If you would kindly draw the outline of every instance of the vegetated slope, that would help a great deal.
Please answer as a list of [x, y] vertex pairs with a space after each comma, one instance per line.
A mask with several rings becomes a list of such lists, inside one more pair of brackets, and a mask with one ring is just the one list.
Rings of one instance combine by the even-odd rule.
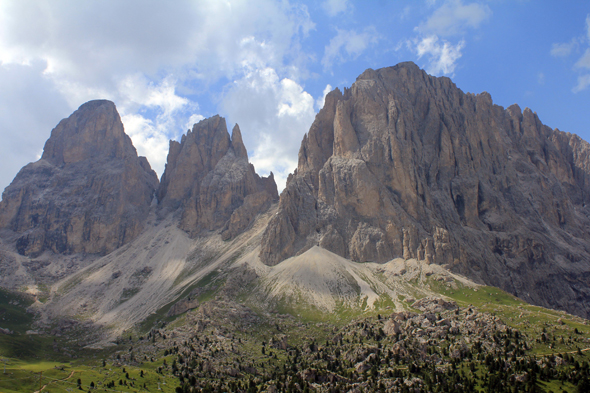
[[[220, 291], [216, 297], [169, 324], [157, 322], [147, 331], [138, 332], [129, 339], [121, 340], [110, 360], [116, 365], [131, 366], [135, 369], [155, 366], [160, 375], [175, 375], [183, 393], [201, 389], [236, 391], [304, 391], [330, 392], [335, 390], [405, 392], [414, 389], [428, 391], [531, 391], [586, 391], [590, 381], [588, 357], [590, 329], [582, 318], [529, 305], [497, 288], [464, 285], [456, 280], [427, 280], [423, 283], [446, 293], [449, 297], [431, 296], [413, 300], [406, 310], [376, 307], [357, 314], [348, 314], [336, 319], [334, 312], [295, 316], [278, 311], [258, 310], [236, 300], [229, 292]], [[303, 258], [291, 260], [291, 265], [308, 265], [321, 250], [315, 249]], [[335, 265], [346, 264], [341, 260], [328, 256]], [[252, 293], [250, 286], [242, 291]]]
[[577, 136], [550, 129], [529, 108], [523, 111], [515, 104], [506, 109], [493, 104], [489, 94], [464, 94], [447, 78], [431, 77], [412, 63], [402, 63], [394, 67], [365, 71], [349, 89], [331, 91], [301, 145], [298, 166], [281, 195], [278, 212], [267, 228], [261, 246], [261, 261], [273, 265], [318, 245], [343, 257], [359, 262], [384, 262], [397, 258], [413, 258], [446, 266], [479, 282], [500, 287], [534, 304], [557, 308], [588, 317], [590, 294], [590, 170], [589, 145]]
[[[530, 305], [496, 288], [475, 285], [441, 267], [414, 260], [397, 260], [382, 264], [352, 262], [317, 247], [273, 267], [263, 266], [257, 258], [259, 237], [266, 225], [256, 225], [257, 235], [249, 238], [244, 254], [226, 250], [232, 256], [224, 263], [212, 263], [213, 270], [200, 278], [195, 289], [213, 290], [214, 296], [201, 301], [174, 321], [162, 314], [139, 327], [125, 331], [124, 336], [103, 352], [74, 350], [71, 343], [62, 341], [69, 331], [52, 330], [59, 340], [45, 356], [77, 356], [81, 358], [57, 367], [68, 372], [49, 371], [55, 364], [42, 365], [9, 359], [9, 376], [0, 380], [0, 389], [17, 390], [13, 379], [20, 378], [22, 386], [35, 386], [41, 375], [30, 376], [31, 367], [43, 372], [43, 383], [50, 382], [51, 391], [65, 391], [73, 385], [46, 378], [58, 374], [62, 379], [74, 372], [84, 389], [91, 385], [110, 388], [122, 385], [129, 391], [153, 390], [165, 381], [164, 391], [180, 385], [183, 392], [194, 388], [245, 391], [254, 386], [261, 391], [283, 390], [327, 392], [334, 389], [374, 391], [406, 391], [409, 387], [447, 391], [483, 389], [494, 391], [510, 388], [576, 391], [575, 386], [587, 386], [589, 373], [587, 354], [590, 327], [580, 318]], [[398, 295], [397, 301], [370, 301], [371, 294], [379, 294], [379, 281]], [[325, 300], [329, 295], [350, 302], [344, 307], [330, 310]], [[344, 279], [331, 280], [346, 272], [352, 276], [348, 283], [357, 290], [347, 291]], [[278, 285], [285, 296], [277, 302], [271, 291]], [[121, 254], [139, 252], [132, 241]], [[289, 295], [306, 290], [309, 296], [298, 297], [298, 304]], [[164, 228], [174, 228], [173, 221], [162, 222]], [[242, 249], [244, 234], [234, 241]], [[343, 284], [339, 290], [330, 286], [335, 282]], [[310, 272], [323, 272], [319, 277], [311, 277]], [[409, 291], [415, 298], [401, 294]]]

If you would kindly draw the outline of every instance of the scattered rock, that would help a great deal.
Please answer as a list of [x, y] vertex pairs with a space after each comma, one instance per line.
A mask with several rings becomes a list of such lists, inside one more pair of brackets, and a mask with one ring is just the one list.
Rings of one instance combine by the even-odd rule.
[[458, 308], [456, 302], [452, 301], [448, 301], [441, 298], [425, 297], [413, 303], [412, 306], [413, 308], [430, 313], [426, 315], [431, 316], [431, 319], [435, 319], [432, 313], [438, 313], [449, 310], [453, 310]]
[[0, 334], [10, 335], [14, 332], [8, 329], [2, 328], [0, 326]]
[[384, 333], [390, 336], [397, 334], [401, 331], [400, 326], [395, 320], [389, 320], [385, 322], [383, 329]]

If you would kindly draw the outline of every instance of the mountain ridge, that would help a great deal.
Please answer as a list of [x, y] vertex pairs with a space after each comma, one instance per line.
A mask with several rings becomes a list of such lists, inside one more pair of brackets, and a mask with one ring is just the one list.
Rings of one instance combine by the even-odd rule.
[[[49, 300], [34, 307], [43, 323], [53, 319], [81, 317], [97, 328], [119, 332], [161, 313], [172, 317], [202, 304], [203, 299], [216, 294], [239, 294], [253, 304], [273, 308], [302, 303], [321, 310], [324, 304], [348, 304], [352, 311], [391, 301], [391, 307], [406, 307], [399, 299], [411, 295], [393, 260], [416, 261], [421, 271], [436, 271], [439, 277], [465, 277], [476, 284], [492, 284], [537, 305], [558, 308], [586, 317], [590, 289], [587, 258], [590, 221], [586, 204], [588, 194], [589, 145], [577, 136], [544, 127], [532, 111], [513, 105], [506, 109], [494, 105], [489, 94], [464, 94], [447, 78], [431, 77], [412, 63], [404, 63], [384, 69], [365, 71], [350, 88], [328, 93], [325, 104], [302, 142], [296, 171], [291, 174], [279, 200], [273, 176], [259, 177], [251, 165], [237, 124], [229, 135], [224, 119], [217, 115], [197, 123], [178, 141], [171, 141], [166, 168], [158, 188], [152, 187], [148, 207], [143, 210], [141, 231], [112, 251], [95, 254], [75, 250], [45, 249], [35, 253], [17, 252], [18, 232], [4, 228], [0, 256], [0, 270], [19, 278], [3, 285], [23, 287]], [[65, 166], [95, 158], [96, 148], [87, 149], [83, 137], [76, 147], [64, 148], [49, 138], [46, 157], [30, 166]], [[137, 157], [136, 166], [148, 170], [147, 160]], [[122, 156], [116, 142], [108, 157]], [[336, 273], [346, 278], [339, 287], [332, 279]], [[90, 140], [90, 146], [98, 146], [110, 139]], [[52, 172], [38, 170], [36, 177], [51, 176]], [[325, 280], [321, 290], [308, 283]], [[311, 250], [315, 258], [296, 259]], [[250, 287], [254, 295], [249, 297], [240, 291]], [[295, 258], [279, 267], [273, 267], [289, 257]], [[161, 268], [167, 265], [172, 273], [166, 275]], [[210, 279], [220, 284], [212, 290]]]
[[180, 228], [195, 236], [204, 231], [221, 230], [225, 239], [234, 237], [250, 225], [256, 215], [268, 209], [271, 203], [279, 199], [275, 181], [272, 173], [267, 177], [260, 177], [248, 160], [247, 151], [243, 143], [239, 126], [235, 124], [230, 138], [224, 118], [217, 115], [199, 122], [181, 138], [180, 142], [170, 141], [170, 149], [161, 185], [157, 192], [159, 206], [165, 211], [181, 209]]
[[506, 109], [493, 104], [490, 94], [465, 94], [446, 77], [437, 78], [429, 75], [412, 63], [402, 63], [392, 67], [365, 71], [349, 89], [330, 93], [301, 145], [298, 166], [280, 197], [279, 211], [268, 226], [261, 248], [261, 259], [270, 266], [317, 245], [355, 261], [385, 262], [396, 257], [413, 258], [444, 265], [477, 281], [497, 286], [536, 304], [561, 308], [585, 317], [590, 309], [590, 212], [587, 207], [589, 188], [588, 144], [578, 137], [545, 127], [533, 111], [513, 105]]

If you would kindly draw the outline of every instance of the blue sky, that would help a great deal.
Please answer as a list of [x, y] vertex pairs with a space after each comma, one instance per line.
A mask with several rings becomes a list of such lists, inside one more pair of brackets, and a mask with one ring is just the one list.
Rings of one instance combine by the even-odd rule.
[[432, 75], [450, 77], [463, 92], [490, 92], [495, 103], [506, 107], [514, 103], [534, 109], [545, 124], [590, 140], [590, 1], [429, 0], [419, 1], [361, 1], [181, 0], [170, 2], [152, 0], [22, 1], [0, 0], [0, 168], [0, 189], [6, 187], [22, 166], [39, 158], [44, 143], [57, 123], [86, 101], [103, 97], [114, 101], [140, 155], [145, 155], [160, 176], [164, 167], [169, 139], [177, 139], [196, 121], [219, 113], [227, 119], [229, 128], [238, 122], [251, 160], [260, 173], [274, 172], [281, 189], [288, 174], [295, 169], [300, 142], [330, 89], [350, 86], [365, 69], [391, 66], [403, 61], [413, 61]]

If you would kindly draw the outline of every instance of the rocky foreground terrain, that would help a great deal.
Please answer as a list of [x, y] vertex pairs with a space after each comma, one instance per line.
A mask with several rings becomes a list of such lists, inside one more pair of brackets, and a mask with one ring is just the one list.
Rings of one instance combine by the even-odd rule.
[[[153, 369], [157, 376], [172, 375], [177, 379], [177, 392], [211, 391], [318, 392], [415, 392], [488, 391], [499, 392], [561, 390], [582, 392], [589, 388], [590, 367], [585, 353], [590, 343], [586, 330], [579, 319], [567, 320], [552, 315], [538, 330], [527, 325], [531, 312], [521, 307], [520, 321], [505, 323], [495, 312], [481, 311], [475, 306], [460, 307], [455, 301], [434, 297], [424, 298], [411, 304], [413, 310], [356, 317], [342, 323], [302, 321], [288, 314], [258, 312], [235, 302], [221, 293], [215, 300], [186, 315], [182, 323], [158, 324], [145, 333], [117, 341], [116, 351], [107, 361], [115, 368]], [[141, 386], [141, 377], [131, 380], [120, 380], [120, 385]], [[117, 387], [117, 381], [106, 378], [102, 383]]]

